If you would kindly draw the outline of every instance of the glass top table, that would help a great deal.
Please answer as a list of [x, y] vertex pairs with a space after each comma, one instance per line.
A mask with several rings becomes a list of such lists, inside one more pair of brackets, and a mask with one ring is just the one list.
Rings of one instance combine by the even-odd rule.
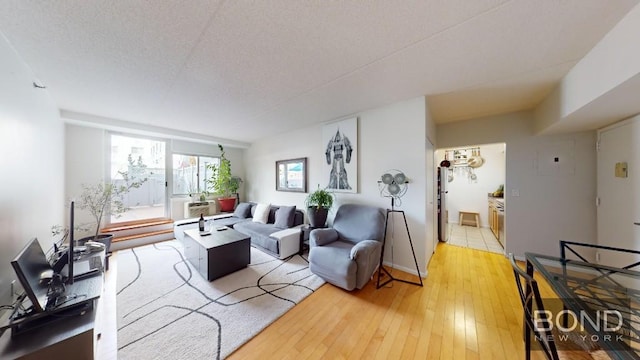
[[570, 311], [584, 328], [592, 341], [597, 343], [613, 359], [640, 359], [640, 272], [636, 271], [533, 253], [525, 253], [527, 264], [527, 271], [531, 276], [535, 270], [545, 279], [562, 302], [566, 311]]

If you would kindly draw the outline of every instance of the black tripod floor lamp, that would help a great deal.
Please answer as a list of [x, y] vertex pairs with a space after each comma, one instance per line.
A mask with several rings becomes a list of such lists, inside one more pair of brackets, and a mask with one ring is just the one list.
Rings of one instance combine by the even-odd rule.
[[[396, 172], [395, 176], [388, 172], [384, 174], [379, 182], [382, 196], [391, 198], [391, 209], [386, 209], [384, 236], [380, 258], [378, 271], [377, 288], [378, 289], [393, 281], [397, 281], [419, 286], [423, 287], [423, 283], [418, 264], [405, 213], [403, 210], [395, 210], [396, 201], [400, 203], [400, 198], [406, 193], [408, 181], [403, 173], [397, 170], [391, 170]], [[388, 224], [390, 219], [394, 213], [398, 213], [402, 214], [411, 250], [416, 268], [416, 272], [420, 282], [414, 282], [402, 279], [395, 278], [383, 265], [385, 245], [386, 245]], [[385, 282], [381, 283], [382, 271], [389, 277]]]

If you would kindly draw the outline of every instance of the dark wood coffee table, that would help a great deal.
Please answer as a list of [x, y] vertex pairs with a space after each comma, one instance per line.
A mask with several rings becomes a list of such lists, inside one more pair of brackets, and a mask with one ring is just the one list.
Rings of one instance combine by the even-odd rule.
[[230, 228], [229, 229], [220, 231], [212, 230], [210, 235], [201, 235], [197, 229], [186, 230], [184, 238], [184, 250], [186, 258], [197, 270], [201, 275], [209, 281], [211, 281], [246, 267], [251, 262], [250, 249], [250, 237]]

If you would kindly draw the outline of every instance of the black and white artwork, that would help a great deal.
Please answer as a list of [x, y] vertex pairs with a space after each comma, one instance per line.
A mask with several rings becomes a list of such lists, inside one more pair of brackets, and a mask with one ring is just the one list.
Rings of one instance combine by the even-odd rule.
[[345, 192], [356, 193], [358, 181], [357, 164], [358, 155], [357, 152], [358, 145], [357, 132], [357, 118], [351, 118], [327, 124], [323, 127], [324, 172], [327, 179], [327, 189], [338, 192]]

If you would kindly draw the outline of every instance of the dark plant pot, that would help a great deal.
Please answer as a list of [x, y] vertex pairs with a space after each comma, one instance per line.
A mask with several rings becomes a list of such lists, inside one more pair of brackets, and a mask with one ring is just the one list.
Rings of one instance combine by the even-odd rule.
[[325, 227], [328, 215], [328, 209], [322, 208], [318, 209], [317, 207], [310, 207], [306, 210], [308, 210], [308, 215], [310, 226], [316, 228], [320, 228]]
[[218, 198], [218, 202], [220, 206], [220, 211], [223, 212], [231, 212], [234, 210], [235, 206], [236, 198], [234, 197], [230, 197], [228, 198]]
[[95, 241], [104, 244], [106, 252], [108, 255], [110, 251], [110, 247], [114, 236], [113, 234], [99, 234], [96, 239], [94, 236], [90, 236], [82, 238], [77, 240], [77, 245], [80, 246], [84, 246], [87, 241]]

